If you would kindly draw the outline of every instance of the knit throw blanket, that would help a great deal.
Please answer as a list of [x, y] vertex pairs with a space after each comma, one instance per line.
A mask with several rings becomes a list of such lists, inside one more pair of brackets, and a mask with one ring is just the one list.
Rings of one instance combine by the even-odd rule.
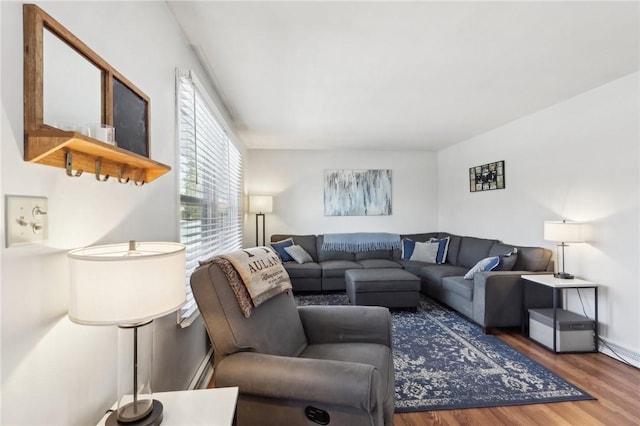
[[399, 249], [401, 246], [401, 240], [399, 234], [383, 233], [366, 233], [347, 233], [325, 234], [322, 249], [328, 251], [339, 251], [358, 252], [378, 250], [386, 250]]
[[292, 289], [290, 279], [277, 254], [267, 247], [253, 247], [224, 254], [219, 256], [214, 260], [226, 275], [245, 317], [250, 317], [252, 307], [257, 307], [271, 298], [281, 293]]

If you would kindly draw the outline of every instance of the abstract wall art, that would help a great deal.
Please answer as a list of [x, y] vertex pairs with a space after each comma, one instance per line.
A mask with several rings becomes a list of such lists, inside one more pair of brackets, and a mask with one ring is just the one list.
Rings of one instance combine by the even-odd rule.
[[358, 216], [391, 215], [392, 209], [391, 189], [392, 185], [392, 175], [391, 170], [384, 169], [362, 170], [341, 169], [337, 170], [325, 170], [324, 181], [324, 216]]

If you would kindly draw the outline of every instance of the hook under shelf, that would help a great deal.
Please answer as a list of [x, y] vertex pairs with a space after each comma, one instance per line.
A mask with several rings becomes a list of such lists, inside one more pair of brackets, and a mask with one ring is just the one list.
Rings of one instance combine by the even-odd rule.
[[66, 174], [71, 177], [78, 177], [82, 175], [83, 171], [84, 170], [78, 170], [78, 171], [74, 173], [73, 170], [72, 166], [73, 162], [73, 156], [71, 152], [66, 152]]
[[95, 176], [98, 181], [105, 182], [110, 178], [110, 175], [105, 175], [103, 179], [101, 176], [101, 168], [102, 162], [100, 158], [99, 158], [95, 160]]

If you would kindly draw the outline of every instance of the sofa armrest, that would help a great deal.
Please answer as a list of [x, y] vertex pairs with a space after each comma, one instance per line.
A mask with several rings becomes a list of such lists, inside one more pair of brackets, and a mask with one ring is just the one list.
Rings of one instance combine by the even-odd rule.
[[239, 393], [256, 397], [303, 401], [314, 401], [334, 405], [373, 411], [382, 399], [380, 388], [380, 374], [373, 366], [359, 363], [277, 356], [250, 352], [238, 352], [223, 359], [215, 368], [215, 382], [218, 387], [239, 386]]
[[387, 308], [367, 306], [299, 306], [298, 310], [307, 339], [310, 344], [354, 342], [361, 343], [377, 343], [392, 348], [392, 325], [390, 313]]
[[[538, 274], [527, 271], [492, 271], [476, 273], [474, 277], [473, 308], [473, 320], [484, 327], [511, 327], [520, 326], [522, 321], [522, 293], [524, 286], [520, 275], [527, 274]], [[548, 290], [540, 288], [527, 288], [527, 306], [550, 306], [551, 294]]]
[[473, 320], [484, 327], [502, 327], [519, 326], [521, 322], [522, 308], [522, 286], [519, 272], [509, 271], [502, 271], [498, 272], [484, 272], [476, 273], [474, 277], [473, 308]]

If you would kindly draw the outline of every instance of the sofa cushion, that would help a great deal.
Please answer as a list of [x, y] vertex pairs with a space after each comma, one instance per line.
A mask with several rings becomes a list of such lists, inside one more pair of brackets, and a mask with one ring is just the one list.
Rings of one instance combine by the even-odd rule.
[[362, 269], [363, 267], [358, 263], [354, 261], [346, 260], [328, 260], [320, 263], [322, 270], [322, 274], [323, 278], [344, 278], [345, 271], [349, 269]]
[[308, 263], [300, 264], [293, 262], [283, 264], [287, 272], [291, 278], [320, 278], [322, 274], [321, 266], [317, 263], [313, 262]]
[[433, 264], [424, 266], [420, 269], [418, 275], [422, 278], [433, 283], [440, 283], [443, 277], [450, 276], [458, 276], [462, 277], [468, 270], [468, 268], [446, 264], [439, 265], [437, 264]]
[[402, 266], [405, 270], [412, 273], [416, 275], [419, 275], [421, 268], [429, 264], [425, 262], [398, 259], [398, 260], [394, 261], [396, 262]]
[[461, 241], [456, 265], [468, 268], [472, 268], [478, 261], [489, 256], [489, 251], [494, 244], [499, 241], [495, 240], [478, 238], [464, 236]]
[[368, 269], [401, 269], [402, 265], [394, 261], [386, 259], [364, 259], [360, 260], [357, 260], [357, 263], [360, 264], [363, 268]]
[[288, 238], [292, 238], [295, 244], [300, 245], [312, 258], [316, 263], [318, 260], [316, 245], [316, 235], [293, 235], [275, 234], [271, 236], [271, 241], [280, 241]]
[[473, 293], [474, 285], [472, 280], [467, 280], [460, 276], [451, 276], [442, 278], [442, 286], [443, 290], [452, 292], [461, 296], [469, 300], [473, 300]]

